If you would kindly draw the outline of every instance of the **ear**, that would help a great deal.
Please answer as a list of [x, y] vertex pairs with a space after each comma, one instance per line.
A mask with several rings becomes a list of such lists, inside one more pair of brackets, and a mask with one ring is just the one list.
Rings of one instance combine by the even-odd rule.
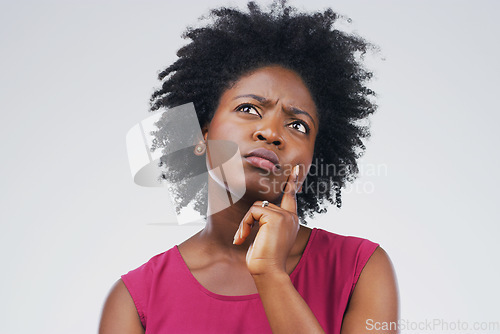
[[209, 123], [207, 123], [202, 127], [201, 131], [202, 131], [203, 140], [206, 142], [208, 137], [208, 133]]

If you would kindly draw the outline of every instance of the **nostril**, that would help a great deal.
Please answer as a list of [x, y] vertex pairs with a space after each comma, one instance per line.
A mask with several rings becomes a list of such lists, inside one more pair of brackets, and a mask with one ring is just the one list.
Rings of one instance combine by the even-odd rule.
[[[257, 136], [256, 136], [258, 140], [267, 141], [265, 142], [269, 141], [261, 134], [257, 134]], [[271, 144], [277, 145], [275, 146], [280, 146], [282, 143], [283, 142], [279, 140], [275, 140], [271, 142], [273, 143]]]

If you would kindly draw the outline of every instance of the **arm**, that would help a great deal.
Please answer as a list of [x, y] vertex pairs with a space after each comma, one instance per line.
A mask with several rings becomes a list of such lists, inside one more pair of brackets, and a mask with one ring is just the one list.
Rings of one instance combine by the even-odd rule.
[[145, 334], [144, 328], [143, 328], [133, 300], [123, 282], [120, 278], [112, 288], [108, 296], [103, 309], [99, 329], [99, 334]]
[[286, 272], [280, 274], [258, 275], [254, 276], [255, 282], [273, 333], [324, 333], [318, 321], [304, 300], [295, 288]]
[[260, 296], [268, 320], [273, 333], [299, 333], [303, 334], [312, 333], [324, 333], [323, 329], [311, 310], [293, 285], [286, 271], [286, 260], [296, 239], [299, 228], [295, 196], [298, 186], [298, 165], [290, 174], [280, 206], [268, 203], [266, 207], [262, 207], [262, 202], [255, 202], [243, 219], [238, 230], [235, 235], [235, 244], [241, 244], [248, 236], [256, 220], [259, 224], [259, 230], [247, 253], [246, 261], [248, 269], [253, 278]]
[[392, 264], [387, 254], [382, 248], [378, 247], [373, 254], [365, 266], [360, 276], [356, 285], [343, 320], [341, 334], [360, 334], [364, 333], [377, 334], [381, 333], [388, 334], [394, 334], [399, 333], [397, 326], [399, 315], [397, 284]]

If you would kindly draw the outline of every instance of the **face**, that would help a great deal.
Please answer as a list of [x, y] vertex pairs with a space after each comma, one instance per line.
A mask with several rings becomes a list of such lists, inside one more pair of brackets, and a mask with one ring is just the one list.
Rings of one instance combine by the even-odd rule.
[[258, 69], [241, 78], [221, 96], [219, 105], [209, 125], [204, 130], [205, 138], [209, 140], [230, 140], [238, 146], [242, 158], [246, 187], [246, 195], [257, 200], [268, 200], [276, 203], [280, 198], [288, 177], [296, 164], [300, 165], [299, 184], [303, 182], [311, 164], [319, 122], [316, 107], [311, 94], [299, 75], [292, 71], [278, 66], [271, 66]]

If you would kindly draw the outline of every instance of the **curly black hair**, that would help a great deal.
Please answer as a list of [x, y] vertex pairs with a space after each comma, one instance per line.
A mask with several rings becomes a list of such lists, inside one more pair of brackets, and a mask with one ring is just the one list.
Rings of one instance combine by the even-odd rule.
[[[372, 99], [376, 94], [365, 86], [373, 74], [362, 65], [362, 56], [374, 46], [358, 36], [334, 28], [336, 21], [346, 19], [330, 9], [314, 13], [302, 13], [290, 6], [284, 1], [275, 1], [266, 12], [254, 2], [247, 3], [248, 11], [224, 7], [211, 10], [209, 15], [210, 23], [203, 27], [188, 28], [183, 37], [192, 41], [177, 51], [178, 59], [159, 74], [159, 79], [163, 81], [161, 87], [151, 95], [151, 111], [193, 102], [200, 125], [204, 126], [212, 119], [222, 94], [242, 76], [264, 66], [277, 65], [294, 71], [300, 75], [309, 89], [316, 104], [320, 121], [319, 131], [316, 140], [311, 171], [315, 168], [317, 172], [309, 173], [303, 185], [313, 184], [312, 191], [297, 193], [298, 215], [302, 223], [306, 223], [305, 217], [326, 212], [328, 203], [341, 207], [341, 190], [347, 183], [354, 180], [358, 172], [357, 160], [366, 149], [362, 140], [370, 136], [368, 125], [362, 122], [377, 109]], [[194, 199], [196, 208], [203, 216], [206, 209], [206, 198], [201, 194], [207, 190], [206, 185], [202, 188], [191, 189], [183, 200], [184, 205]], [[333, 176], [320, 172], [320, 164], [334, 168]], [[320, 191], [318, 185], [324, 188]]]

